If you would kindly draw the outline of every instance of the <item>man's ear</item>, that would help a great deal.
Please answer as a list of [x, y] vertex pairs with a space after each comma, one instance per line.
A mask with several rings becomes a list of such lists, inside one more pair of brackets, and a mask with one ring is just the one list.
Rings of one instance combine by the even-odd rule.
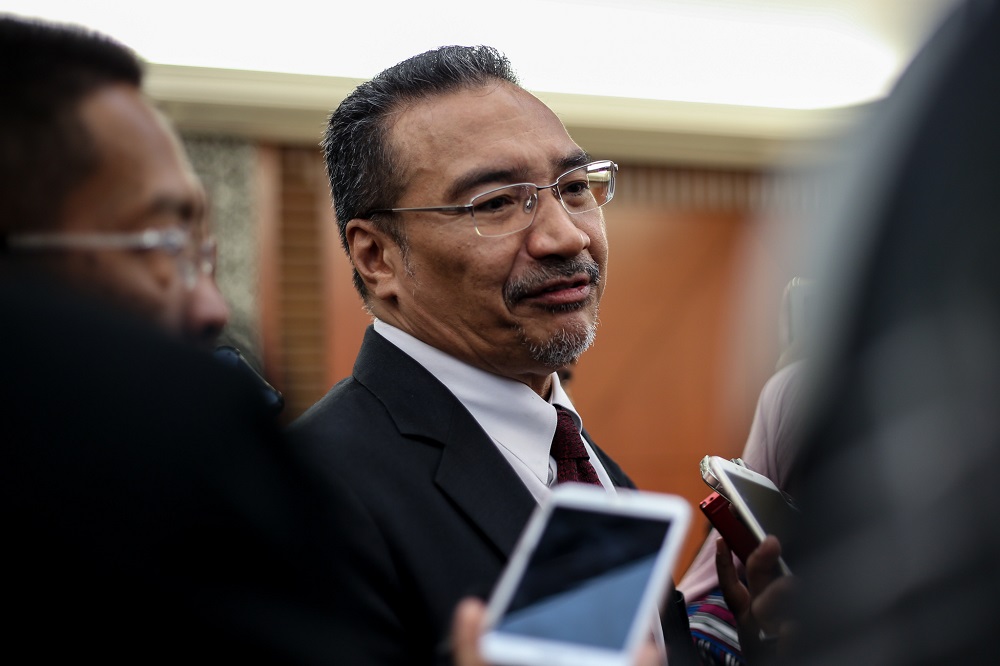
[[354, 218], [347, 223], [345, 231], [352, 262], [365, 285], [369, 294], [379, 300], [388, 300], [395, 296], [399, 287], [399, 279], [405, 272], [404, 261], [399, 247], [393, 239], [378, 228], [370, 219]]

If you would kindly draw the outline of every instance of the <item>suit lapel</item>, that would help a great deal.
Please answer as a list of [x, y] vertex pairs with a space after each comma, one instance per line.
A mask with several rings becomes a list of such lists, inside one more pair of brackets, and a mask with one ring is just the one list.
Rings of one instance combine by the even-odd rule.
[[376, 333], [369, 327], [355, 365], [354, 376], [382, 401], [402, 434], [416, 440], [413, 445], [435, 445], [442, 449], [440, 462], [433, 481], [505, 557], [509, 556], [536, 504], [532, 496], [488, 435], [454, 395], [420, 364]]
[[[535, 500], [493, 442], [476, 423], [476, 432], [456, 432], [456, 444], [445, 447], [435, 481], [440, 489], [451, 498], [470, 519], [480, 527], [505, 557], [509, 557], [523, 529], [536, 505]], [[463, 430], [464, 425], [456, 423]]]

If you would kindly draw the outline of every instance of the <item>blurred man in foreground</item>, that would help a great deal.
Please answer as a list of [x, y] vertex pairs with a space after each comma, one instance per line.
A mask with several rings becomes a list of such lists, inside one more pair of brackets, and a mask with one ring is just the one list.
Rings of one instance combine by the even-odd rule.
[[0, 313], [0, 444], [0, 498], [5, 535], [4, 601], [12, 609], [5, 632], [9, 651], [36, 662], [94, 659], [107, 663], [250, 660], [289, 663], [331, 663], [350, 657], [349, 618], [335, 602], [352, 579], [329, 522], [360, 532], [329, 512], [347, 500], [326, 501], [335, 488], [320, 490], [312, 483], [308, 465], [284, 446], [253, 385], [182, 340], [210, 343], [228, 314], [212, 279], [213, 247], [204, 224], [204, 196], [175, 137], [140, 92], [142, 69], [130, 51], [106, 38], [77, 29], [0, 16], [0, 83], [5, 95], [0, 106]]
[[0, 40], [4, 64], [0, 76], [5, 99], [0, 107], [0, 178], [4, 192], [0, 200], [0, 270], [42, 272], [75, 289], [122, 308], [197, 343], [211, 344], [227, 321], [228, 311], [214, 281], [215, 248], [206, 221], [206, 197], [174, 133], [141, 93], [142, 67], [131, 53], [117, 45], [75, 32], [4, 18]]
[[[997, 408], [1000, 361], [1000, 190], [995, 184], [1000, 150], [1000, 3], [993, 0], [959, 2], [855, 139], [845, 164], [833, 176], [826, 221], [837, 226], [837, 236], [825, 246], [837, 267], [823, 277], [825, 318], [816, 329], [825, 337], [815, 356], [814, 394], [803, 432], [802, 452], [792, 473], [804, 514], [799, 533], [781, 545], [770, 536], [747, 561], [748, 589], [743, 589], [730, 566], [720, 568], [741, 608], [767, 636], [778, 639], [779, 664], [992, 664], [1000, 622], [994, 592], [998, 587], [1000, 485], [995, 482], [1000, 460], [1000, 420]], [[784, 551], [796, 576], [770, 580], [776, 558]]]

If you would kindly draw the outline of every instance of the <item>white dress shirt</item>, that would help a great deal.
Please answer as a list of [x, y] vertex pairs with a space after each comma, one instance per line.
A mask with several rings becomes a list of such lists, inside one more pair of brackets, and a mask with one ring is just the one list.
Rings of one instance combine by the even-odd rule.
[[[375, 331], [419, 363], [447, 387], [466, 408], [486, 432], [538, 502], [546, 498], [556, 478], [556, 462], [549, 454], [557, 420], [554, 404], [567, 409], [582, 432], [582, 420], [561, 385], [557, 374], [553, 373], [552, 390], [548, 402], [521, 382], [493, 374], [471, 366], [387, 323], [376, 319], [374, 325]], [[587, 441], [580, 436], [601, 483], [610, 494], [616, 492], [609, 476]]]

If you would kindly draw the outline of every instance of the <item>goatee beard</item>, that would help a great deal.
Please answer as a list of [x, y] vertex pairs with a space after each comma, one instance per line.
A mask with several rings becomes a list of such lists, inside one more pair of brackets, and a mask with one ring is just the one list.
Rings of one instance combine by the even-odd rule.
[[[539, 341], [529, 339], [524, 330], [520, 329], [520, 336], [532, 359], [553, 370], [576, 361], [595, 341], [598, 322], [595, 310], [594, 322], [586, 324], [577, 324], [562, 328], [546, 340]], [[601, 281], [599, 265], [592, 260], [577, 257], [573, 259], [551, 259], [540, 262], [537, 267], [505, 286], [503, 294], [508, 307], [513, 308], [518, 301], [531, 294], [541, 285], [554, 278], [578, 276], [583, 273], [589, 277], [589, 283], [595, 292]], [[554, 313], [574, 312], [589, 306], [589, 300], [546, 306], [547, 311]]]
[[541, 342], [529, 340], [522, 329], [521, 334], [523, 342], [528, 348], [531, 358], [545, 366], [554, 370], [577, 361], [582, 354], [592, 345], [596, 337], [598, 322], [596, 318], [594, 322], [586, 325], [560, 329], [553, 336]]

